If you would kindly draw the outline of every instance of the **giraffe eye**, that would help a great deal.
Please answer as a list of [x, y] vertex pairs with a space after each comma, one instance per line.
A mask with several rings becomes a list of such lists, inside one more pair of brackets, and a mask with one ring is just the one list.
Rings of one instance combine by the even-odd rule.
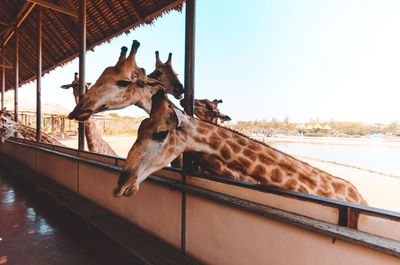
[[121, 87], [125, 87], [129, 86], [132, 82], [127, 80], [118, 80], [116, 84]]
[[158, 141], [162, 142], [167, 136], [169, 132], [168, 130], [164, 130], [166, 131], [154, 132], [152, 135], [152, 139]]

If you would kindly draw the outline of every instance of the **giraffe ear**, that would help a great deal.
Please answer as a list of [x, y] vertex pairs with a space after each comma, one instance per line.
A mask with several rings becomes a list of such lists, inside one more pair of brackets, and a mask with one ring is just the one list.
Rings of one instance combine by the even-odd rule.
[[220, 114], [219, 117], [221, 121], [231, 121], [231, 119], [228, 115], [222, 114]]
[[187, 126], [189, 121], [188, 120], [187, 116], [181, 111], [175, 108], [173, 108], [174, 111], [178, 121], [177, 126], [177, 128], [185, 127]]

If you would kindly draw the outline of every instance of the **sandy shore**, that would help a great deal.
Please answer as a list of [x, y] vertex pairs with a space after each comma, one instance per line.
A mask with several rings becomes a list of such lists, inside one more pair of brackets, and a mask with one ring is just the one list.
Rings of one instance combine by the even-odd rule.
[[299, 159], [304, 161], [315, 167], [319, 168], [333, 175], [347, 180], [354, 184], [370, 206], [396, 211], [400, 211], [400, 196], [398, 196], [400, 191], [400, 178], [381, 173], [369, 171], [369, 170], [357, 168], [352, 166], [339, 164], [331, 162], [318, 160], [319, 159], [299, 157]]
[[[297, 157], [300, 159], [335, 176], [340, 177], [349, 181], [355, 185], [363, 196], [370, 206], [396, 211], [400, 211], [400, 196], [398, 196], [400, 191], [400, 177], [391, 176], [387, 174], [372, 171], [365, 169], [359, 168], [349, 165], [340, 164], [329, 161], [323, 161], [316, 158], [302, 157]], [[278, 138], [269, 138], [267, 142], [274, 141], [279, 141], [296, 142], [300, 141], [311, 142], [316, 144], [320, 143], [339, 144], [380, 144], [374, 140], [364, 139], [349, 139], [327, 138], [308, 138], [300, 137], [296, 138], [290, 137], [280, 137]], [[122, 136], [120, 137], [103, 137], [121, 157], [126, 157], [135, 140], [135, 137]], [[62, 143], [73, 148], [77, 148], [77, 138], [62, 141]], [[392, 141], [391, 144], [400, 146], [400, 142]]]

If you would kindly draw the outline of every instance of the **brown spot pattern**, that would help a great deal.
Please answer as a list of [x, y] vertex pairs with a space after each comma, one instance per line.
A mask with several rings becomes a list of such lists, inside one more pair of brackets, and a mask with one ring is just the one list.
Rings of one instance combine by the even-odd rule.
[[308, 193], [307, 189], [301, 185], [298, 190], [300, 192], [304, 193]]
[[289, 190], [294, 190], [294, 189], [297, 185], [297, 181], [294, 179], [290, 179], [284, 184], [285, 188], [287, 188]]
[[298, 177], [299, 181], [304, 184], [308, 187], [312, 189], [314, 189], [315, 188], [317, 184], [316, 180], [311, 177], [307, 176], [308, 175], [302, 174], [300, 173]]
[[282, 181], [283, 177], [282, 172], [281, 174], [280, 170], [275, 168], [275, 170], [274, 168], [271, 172], [271, 178], [274, 182], [278, 182], [278, 183]]
[[194, 136], [193, 139], [197, 142], [205, 142], [205, 138], [203, 137], [198, 136]]
[[326, 190], [321, 189], [317, 191], [317, 195], [324, 197], [331, 198], [332, 193]]
[[242, 149], [238, 144], [231, 140], [228, 140], [227, 143], [234, 153], [236, 153], [240, 152], [241, 148]]
[[253, 161], [256, 161], [257, 157], [256, 153], [249, 149], [244, 149], [243, 151], [243, 155]]
[[238, 160], [242, 165], [244, 169], [248, 169], [250, 166], [252, 162], [246, 158], [242, 157], [238, 157]]
[[221, 156], [226, 160], [230, 159], [231, 157], [231, 152], [229, 148], [226, 147], [228, 146], [223, 146], [220, 151], [221, 152]]
[[175, 148], [173, 147], [169, 147], [171, 148], [168, 148], [167, 152], [167, 156], [169, 156], [173, 154], [175, 150]]
[[254, 170], [252, 174], [254, 176], [264, 176], [266, 174], [266, 170], [263, 166], [259, 165], [257, 165]]
[[242, 165], [237, 161], [235, 160], [227, 164], [228, 167], [234, 169], [241, 171]]
[[223, 130], [219, 130], [221, 131], [218, 131], [218, 135], [224, 139], [228, 138], [229, 135]]
[[247, 144], [247, 140], [244, 138], [240, 136], [237, 136], [235, 137], [238, 144], [242, 146], [245, 146]]
[[336, 194], [342, 194], [344, 192], [345, 186], [345, 185], [339, 182], [333, 182], [331, 183], [334, 190]]
[[282, 169], [283, 170], [287, 172], [295, 172], [298, 170], [296, 170], [297, 168], [292, 164], [287, 163], [286, 161], [280, 160], [278, 164], [279, 164], [279, 165]]
[[262, 144], [253, 143], [255, 142], [251, 142], [248, 144], [248, 148], [252, 150], [257, 151], [261, 150], [261, 149], [260, 145]]
[[274, 164], [274, 160], [270, 157], [267, 155], [263, 154], [259, 154], [258, 157], [259, 161], [263, 164], [267, 165], [271, 165]]
[[202, 127], [197, 127], [197, 129], [196, 129], [198, 133], [205, 135], [206, 134], [210, 131], [209, 130]]
[[220, 138], [212, 137], [211, 136], [209, 143], [210, 147], [215, 150], [218, 150], [221, 144]]
[[348, 194], [351, 199], [355, 201], [358, 201], [359, 197], [356, 191], [353, 187], [349, 187], [348, 190]]

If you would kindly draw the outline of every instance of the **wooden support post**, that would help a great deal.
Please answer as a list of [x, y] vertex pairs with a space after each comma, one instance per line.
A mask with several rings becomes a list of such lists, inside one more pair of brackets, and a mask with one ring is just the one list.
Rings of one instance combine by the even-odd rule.
[[42, 66], [42, 8], [38, 6], [37, 28], [37, 71], [36, 75], [37, 81], [36, 102], [36, 141], [39, 142], [41, 141], [41, 115], [42, 117], [41, 108], [41, 88]]
[[15, 28], [15, 53], [14, 77], [15, 79], [14, 101], [14, 105], [15, 121], [18, 122], [18, 97], [19, 77], [19, 32], [18, 28]]
[[[196, 0], [187, 0], [186, 3], [185, 26], [185, 75], [184, 84], [185, 88], [184, 99], [185, 111], [188, 115], [193, 116], [194, 112], [194, 80], [195, 58], [195, 10]], [[185, 254], [186, 252], [186, 192], [182, 192], [182, 201], [181, 234], [181, 252]], [[184, 154], [184, 169], [183, 182], [186, 182], [186, 174], [192, 170], [192, 159], [188, 154]]]
[[2, 49], [2, 65], [3, 63], [2, 72], [2, 78], [1, 85], [2, 83], [1, 90], [1, 108], [2, 110], [5, 106], [5, 70], [6, 70], [4, 66], [5, 64], [5, 46], [3, 46]]
[[[84, 95], [85, 91], [85, 73], [86, 39], [86, 0], [80, 0], [79, 17], [80, 24], [79, 55], [79, 99], [81, 100]], [[78, 135], [78, 147], [80, 151], [85, 149], [84, 135], [85, 136], [84, 126], [84, 122], [79, 122]]]

